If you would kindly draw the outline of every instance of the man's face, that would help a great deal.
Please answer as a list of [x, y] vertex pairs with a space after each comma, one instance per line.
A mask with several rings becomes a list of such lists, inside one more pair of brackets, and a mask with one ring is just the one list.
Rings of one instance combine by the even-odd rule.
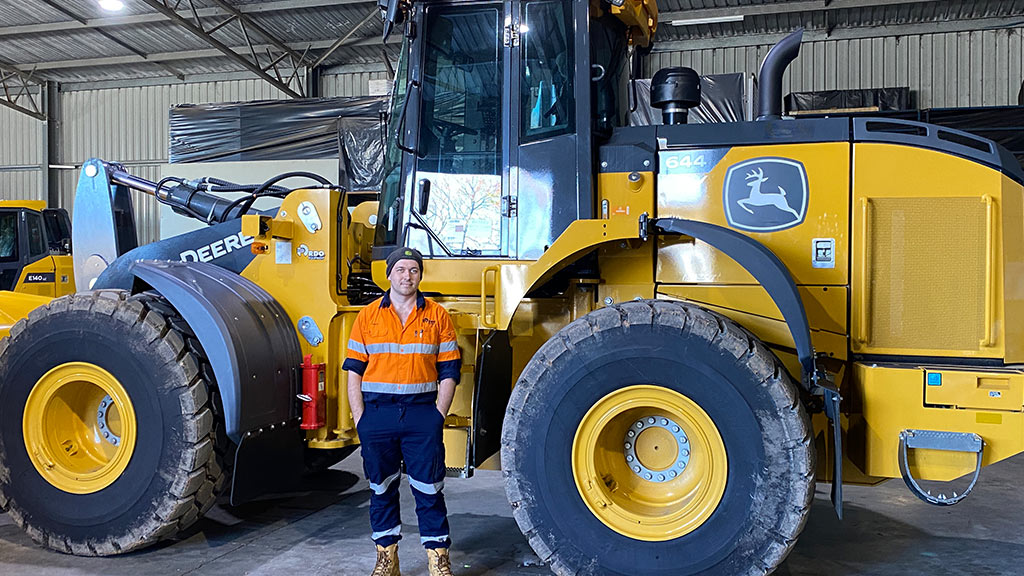
[[403, 296], [410, 296], [416, 294], [421, 280], [421, 272], [418, 263], [414, 260], [408, 259], [404, 259], [396, 262], [388, 278], [391, 284], [391, 289]]

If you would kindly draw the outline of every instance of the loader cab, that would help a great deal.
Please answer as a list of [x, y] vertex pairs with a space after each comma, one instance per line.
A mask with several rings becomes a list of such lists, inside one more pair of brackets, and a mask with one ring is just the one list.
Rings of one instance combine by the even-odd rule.
[[609, 15], [593, 17], [589, 0], [507, 0], [503, 2], [417, 2], [406, 16], [402, 47], [390, 112], [386, 161], [374, 257], [381, 260], [396, 245], [412, 246], [431, 258], [536, 259], [574, 220], [593, 217], [593, 136], [621, 124], [624, 112], [626, 44], [622, 23]]
[[26, 292], [52, 296], [60, 295], [53, 291], [55, 282], [59, 284], [51, 256], [69, 258], [71, 248], [70, 220], [65, 209], [46, 209], [44, 202], [11, 202], [0, 202], [0, 290], [14, 290], [20, 286]]

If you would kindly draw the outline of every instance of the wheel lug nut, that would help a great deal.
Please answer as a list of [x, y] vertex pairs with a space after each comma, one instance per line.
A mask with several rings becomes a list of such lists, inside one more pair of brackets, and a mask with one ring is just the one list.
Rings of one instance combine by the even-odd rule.
[[648, 423], [651, 424], [655, 424], [656, 420], [656, 419], [652, 417], [648, 419]]
[[625, 449], [628, 450], [632, 448], [632, 445], [628, 442], [624, 444]]
[[689, 456], [689, 451], [684, 449], [683, 451], [682, 449], [681, 455], [685, 457]]
[[629, 430], [627, 433], [627, 436], [631, 438], [635, 436], [635, 432], [633, 430]]
[[636, 423], [636, 427], [638, 428], [642, 428], [644, 425], [645, 424], [641, 421], [639, 421]]
[[634, 459], [635, 458], [631, 455], [627, 455], [626, 458], [627, 462], [632, 462]]
[[663, 474], [659, 474], [658, 479], [659, 481], [663, 481], [665, 480], [665, 476]]
[[660, 422], [662, 426], [667, 426], [668, 424], [668, 420], [663, 418]]
[[639, 473], [641, 470], [642, 469], [638, 466], [636, 466], [633, 468], [636, 473]]
[[677, 476], [677, 472], [673, 470], [669, 472], [670, 477], [674, 478]]
[[652, 474], [646, 472], [645, 477], [647, 480], [651, 480], [652, 478]]
[[674, 433], [678, 433], [680, 432], [680, 428], [678, 426], [674, 426], [673, 425], [672, 430]]

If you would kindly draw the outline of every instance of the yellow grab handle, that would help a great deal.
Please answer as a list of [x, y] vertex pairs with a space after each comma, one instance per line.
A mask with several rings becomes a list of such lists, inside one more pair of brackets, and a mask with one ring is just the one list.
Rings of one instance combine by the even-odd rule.
[[[482, 271], [481, 279], [480, 314], [480, 325], [485, 328], [497, 329], [498, 325], [495, 318], [498, 310], [498, 299], [500, 279], [500, 265], [486, 266]], [[494, 296], [495, 314], [488, 314], [486, 310], [487, 298], [487, 289], [486, 291], [487, 278], [489, 273], [494, 273]]]
[[867, 344], [869, 339], [869, 321], [868, 308], [869, 304], [868, 293], [868, 267], [868, 241], [869, 226], [868, 222], [869, 212], [869, 198], [860, 198], [861, 222], [859, 243], [861, 256], [860, 276], [858, 289], [859, 293], [859, 322], [857, 339], [860, 343]]
[[995, 340], [992, 336], [994, 321], [994, 291], [997, 279], [993, 277], [996, 268], [995, 255], [995, 201], [993, 197], [985, 194], [982, 198], [986, 205], [986, 244], [985, 267], [985, 295], [984, 318], [984, 334], [980, 344], [984, 347], [991, 347], [995, 345]]

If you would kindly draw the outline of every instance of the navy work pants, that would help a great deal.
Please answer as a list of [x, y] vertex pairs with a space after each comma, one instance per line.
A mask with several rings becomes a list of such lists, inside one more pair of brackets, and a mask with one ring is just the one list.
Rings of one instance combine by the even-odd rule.
[[368, 401], [357, 428], [362, 448], [364, 470], [372, 491], [369, 510], [373, 541], [377, 544], [386, 547], [401, 539], [401, 526], [399, 502], [399, 487], [403, 460], [416, 503], [421, 542], [425, 548], [449, 548], [450, 540], [446, 507], [442, 491], [445, 474], [445, 460], [442, 434], [444, 418], [437, 409], [434, 401], [409, 403], [399, 396], [392, 401]]

